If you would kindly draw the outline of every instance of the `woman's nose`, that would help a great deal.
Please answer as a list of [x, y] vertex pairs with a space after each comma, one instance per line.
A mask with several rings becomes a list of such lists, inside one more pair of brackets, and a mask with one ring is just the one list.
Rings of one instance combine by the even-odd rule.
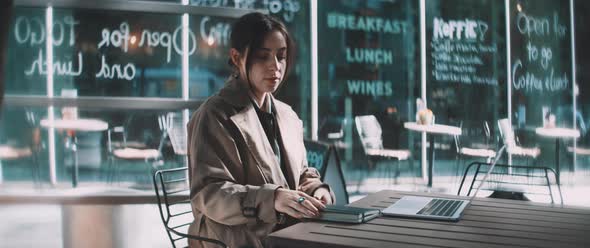
[[275, 56], [271, 59], [270, 64], [270, 69], [274, 71], [280, 70], [280, 64], [279, 59]]

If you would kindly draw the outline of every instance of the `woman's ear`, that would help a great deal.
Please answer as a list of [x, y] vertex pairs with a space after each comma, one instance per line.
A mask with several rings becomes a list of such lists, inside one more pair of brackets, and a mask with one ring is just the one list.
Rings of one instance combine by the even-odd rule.
[[241, 59], [241, 55], [239, 51], [237, 49], [233, 48], [231, 48], [230, 51], [230, 58], [232, 62], [235, 67], [240, 68]]

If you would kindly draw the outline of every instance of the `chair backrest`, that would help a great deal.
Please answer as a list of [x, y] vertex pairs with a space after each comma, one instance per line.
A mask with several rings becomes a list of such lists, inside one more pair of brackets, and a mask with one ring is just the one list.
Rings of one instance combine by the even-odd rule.
[[502, 119], [498, 120], [498, 124], [501, 137], [502, 137], [503, 143], [508, 148], [516, 146], [516, 144], [515, 135], [510, 122], [509, 119], [505, 118], [506, 119]]
[[160, 141], [158, 145], [158, 150], [161, 154], [162, 149], [165, 142], [169, 135], [169, 131], [172, 127], [172, 119], [168, 117], [170, 116], [167, 114], [163, 114], [158, 116], [158, 121], [159, 127], [161, 132]]
[[346, 123], [346, 118], [336, 117], [331, 116], [322, 120], [319, 130], [319, 136], [321, 140], [330, 140], [330, 141], [342, 139], [344, 136], [344, 130]]
[[484, 131], [485, 135], [488, 140], [491, 138], [491, 131], [489, 125], [487, 121], [484, 121], [483, 125], [484, 129]]
[[363, 116], [355, 116], [355, 124], [364, 150], [366, 153], [368, 149], [383, 149], [382, 134], [382, 130], [380, 125], [378, 121], [374, 115], [367, 115]]
[[[454, 135], [454, 139], [457, 150], [458, 153], [462, 147], [478, 148], [482, 148], [489, 149], [492, 144], [490, 144], [491, 138], [491, 132], [487, 121], [479, 121], [465, 124], [462, 120], [459, 125], [462, 130], [462, 135]], [[464, 141], [467, 140], [467, 142]]]
[[180, 155], [187, 155], [187, 129], [186, 125], [183, 120], [182, 114], [172, 113], [172, 112], [167, 114], [166, 119], [167, 117], [169, 128], [168, 126], [167, 132], [172, 144], [175, 154]]
[[188, 179], [188, 167], [181, 167], [172, 169], [160, 170], [154, 174], [154, 187], [157, 199], [160, 215], [165, 228], [173, 247], [177, 247], [181, 241], [185, 243], [180, 247], [186, 247], [186, 238], [218, 245], [220, 247], [227, 247], [223, 242], [208, 238], [188, 234], [189, 225], [195, 220], [192, 214], [192, 208], [190, 202]]
[[[491, 191], [507, 193], [508, 196], [521, 195], [525, 194], [536, 197], [543, 197], [552, 203], [556, 202], [556, 197], [559, 196], [559, 202], [563, 205], [563, 200], [560, 187], [556, 180], [556, 174], [554, 170], [550, 168], [538, 166], [520, 166], [497, 164], [486, 180], [480, 191]], [[457, 195], [463, 195], [470, 196], [481, 183], [488, 170], [492, 164], [480, 162], [473, 162], [465, 169]], [[523, 200], [522, 198], [508, 198]]]
[[[116, 148], [126, 148], [128, 147], [144, 149], [148, 147], [147, 143], [153, 144], [153, 142], [145, 142], [144, 138], [140, 138], [140, 141], [134, 141], [128, 137], [134, 133], [132, 132], [137, 131], [136, 125], [141, 121], [145, 123], [145, 119], [141, 119], [134, 115], [129, 115], [121, 125], [116, 125], [110, 128], [107, 133], [107, 141], [108, 143], [107, 148], [110, 154]], [[162, 114], [157, 116], [158, 122], [158, 127], [160, 131], [160, 135], [157, 149], [161, 157], [163, 146], [168, 138], [168, 130], [172, 128], [172, 121], [168, 116], [168, 114]], [[150, 114], [149, 119], [150, 123], [154, 118]], [[150, 148], [153, 149], [153, 145], [149, 145]], [[151, 128], [147, 128], [144, 130], [151, 130]]]
[[25, 112], [26, 116], [26, 121], [28, 126], [31, 130], [30, 146], [32, 150], [35, 154], [33, 155], [38, 155], [39, 151], [43, 146], [43, 143], [41, 135], [41, 128], [39, 125], [39, 121], [37, 117], [35, 112], [32, 110], [27, 109]]
[[[453, 136], [456, 148], [456, 152], [459, 153], [461, 149], [462, 146], [459, 135], [455, 135]], [[458, 128], [463, 129], [463, 121], [461, 121]]]

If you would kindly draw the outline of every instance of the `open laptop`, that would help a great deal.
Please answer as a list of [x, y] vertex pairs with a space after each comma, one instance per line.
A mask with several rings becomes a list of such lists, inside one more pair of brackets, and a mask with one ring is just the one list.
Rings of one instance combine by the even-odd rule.
[[469, 200], [462, 200], [446, 198], [423, 197], [419, 196], [404, 196], [393, 204], [382, 211], [382, 214], [386, 216], [398, 216], [402, 217], [439, 220], [452, 221], [458, 221], [462, 216], [465, 209], [466, 209], [477, 194], [482, 185], [486, 182], [488, 176], [494, 168], [505, 148], [504, 145], [497, 153], [493, 163], [474, 193]]

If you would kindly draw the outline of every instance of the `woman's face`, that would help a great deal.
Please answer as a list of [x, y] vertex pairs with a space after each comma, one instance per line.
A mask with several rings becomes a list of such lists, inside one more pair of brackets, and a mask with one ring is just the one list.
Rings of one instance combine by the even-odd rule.
[[[249, 74], [253, 92], [256, 96], [261, 99], [265, 93], [271, 93], [276, 91], [284, 76], [287, 64], [287, 44], [285, 38], [281, 32], [277, 31], [272, 31], [271, 33], [267, 34], [262, 45], [259, 49], [250, 52], [248, 56], [252, 56], [251, 61], [251, 65]], [[246, 78], [245, 71], [245, 59], [244, 57], [239, 66], [241, 75], [244, 79]]]

